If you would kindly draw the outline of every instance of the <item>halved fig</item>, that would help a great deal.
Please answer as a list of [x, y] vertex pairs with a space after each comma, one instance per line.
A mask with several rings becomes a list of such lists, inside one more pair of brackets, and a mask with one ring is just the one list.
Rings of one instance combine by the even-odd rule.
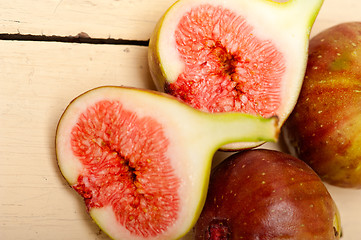
[[157, 92], [132, 88], [107, 86], [94, 89], [82, 94], [70, 103], [59, 121], [56, 137], [56, 149], [58, 164], [63, 175], [70, 185], [74, 189], [83, 197], [88, 211], [100, 228], [114, 239], [176, 239], [186, 234], [196, 222], [204, 204], [213, 154], [222, 145], [234, 141], [275, 141], [278, 135], [277, 118], [266, 118], [239, 113], [227, 113], [213, 114], [199, 111], [167, 95]]
[[[307, 59], [309, 33], [324, 0], [290, 0], [286, 2], [276, 2], [268, 0], [214, 0], [210, 1], [200, 0], [179, 0], [169, 8], [159, 21], [150, 40], [148, 56], [150, 71], [153, 79], [158, 89], [174, 96], [195, 108], [208, 112], [242, 112], [267, 117], [278, 115], [280, 128], [296, 103], [303, 80]], [[245, 143], [222, 146], [223, 150], [234, 150], [256, 146], [262, 144], [258, 142]]]

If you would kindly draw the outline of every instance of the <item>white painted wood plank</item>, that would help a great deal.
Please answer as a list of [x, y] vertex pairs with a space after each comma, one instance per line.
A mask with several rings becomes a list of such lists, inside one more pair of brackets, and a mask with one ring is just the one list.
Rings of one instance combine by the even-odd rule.
[[68, 103], [81, 93], [95, 87], [103, 85], [125, 85], [144, 88], [154, 88], [149, 76], [146, 57], [147, 47], [99, 45], [57, 43], [6, 41], [0, 41], [0, 164], [0, 239], [4, 240], [17, 239], [107, 239], [87, 215], [81, 199], [67, 184], [57, 168], [54, 145], [55, 133], [57, 122]]
[[16, 33], [38, 35], [74, 36], [81, 32], [86, 32], [90, 37], [97, 38], [121, 38], [126, 39], [147, 40], [156, 22], [167, 8], [173, 3], [173, 0], [137, 0], [135, 1], [129, 0], [43, 0], [35, 1], [13, 0], [12, 1], [0, 0], [0, 33]]
[[[166, 10], [175, 0], [69, 0], [39, 0], [35, 1], [25, 0], [0, 0], [0, 33], [15, 33], [52, 36], [52, 35], [63, 36], [74, 36], [83, 31], [93, 38], [107, 38], [141, 40], [148, 40], [157, 21]], [[361, 1], [355, 0], [345, 0], [341, 2], [338, 0], [326, 0], [323, 6], [315, 25], [316, 30], [320, 30], [340, 22], [361, 20], [359, 16], [359, 12], [361, 8]]]

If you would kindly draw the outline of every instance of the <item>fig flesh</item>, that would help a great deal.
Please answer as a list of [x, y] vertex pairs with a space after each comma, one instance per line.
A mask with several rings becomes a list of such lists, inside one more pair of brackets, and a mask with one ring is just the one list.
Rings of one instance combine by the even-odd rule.
[[56, 149], [58, 164], [61, 172], [72, 188], [76, 190], [84, 199], [88, 211], [97, 224], [113, 239], [176, 239], [187, 233], [196, 222], [205, 200], [213, 154], [222, 144], [234, 141], [275, 141], [278, 133], [277, 118], [264, 118], [238, 113], [213, 114], [201, 112], [167, 95], [152, 91], [133, 88], [107, 86], [94, 89], [83, 94], [72, 101], [64, 112], [59, 122], [56, 137]]
[[196, 239], [203, 240], [230, 240], [236, 239], [259, 240], [290, 239], [294, 240], [317, 239], [329, 240], [340, 239], [340, 217], [335, 203], [321, 180], [313, 170], [302, 161], [288, 154], [272, 150], [256, 149], [237, 153], [231, 156], [218, 165], [212, 172], [206, 202], [200, 217], [194, 229]]
[[[208, 112], [241, 112], [268, 117], [275, 115], [279, 117], [279, 126], [281, 126], [292, 110], [296, 102], [302, 82], [307, 61], [307, 54], [309, 33], [323, 1], [319, 0], [292, 0], [281, 3], [268, 0], [231, 0], [227, 1], [217, 0], [208, 1], [198, 0], [180, 0], [171, 6], [159, 21], [150, 40], [148, 56], [151, 75], [158, 89], [174, 96], [195, 108]], [[253, 142], [247, 143], [243, 142], [222, 146], [223, 150], [235, 150], [257, 146], [262, 144]]]
[[311, 39], [309, 58], [306, 74], [299, 100], [292, 114], [284, 127], [284, 134], [291, 153], [308, 163], [319, 175], [325, 181], [334, 185], [350, 188], [361, 188], [361, 102], [361, 22], [346, 22], [328, 28]]

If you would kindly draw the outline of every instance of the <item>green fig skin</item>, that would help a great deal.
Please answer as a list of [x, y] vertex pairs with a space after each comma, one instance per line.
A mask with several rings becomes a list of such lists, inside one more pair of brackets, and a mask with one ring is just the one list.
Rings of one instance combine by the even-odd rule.
[[319, 175], [324, 181], [337, 186], [351, 188], [361, 188], [361, 89], [361, 22], [346, 22], [327, 29], [310, 40], [308, 65], [302, 89], [297, 103], [293, 112], [283, 127], [283, 132], [291, 153], [308, 163]]
[[234, 239], [261, 240], [288, 239], [298, 240], [313, 239], [321, 239], [325, 240], [340, 239], [341, 231], [339, 214], [335, 203], [321, 180], [313, 170], [302, 161], [288, 154], [272, 150], [257, 149], [236, 153], [228, 158], [216, 167], [212, 173], [206, 202], [200, 217], [194, 229], [196, 239], [220, 239], [229, 240]]

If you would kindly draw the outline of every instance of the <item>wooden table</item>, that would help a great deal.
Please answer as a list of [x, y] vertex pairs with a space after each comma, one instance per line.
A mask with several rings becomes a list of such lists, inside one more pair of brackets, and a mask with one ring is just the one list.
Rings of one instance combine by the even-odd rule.
[[[90, 219], [80, 198], [67, 184], [58, 170], [54, 150], [55, 129], [59, 118], [69, 101], [81, 93], [92, 88], [103, 85], [124, 85], [154, 89], [148, 70], [147, 59], [147, 41], [156, 22], [165, 10], [172, 4], [173, 0], [42, 0], [35, 1], [16, 0], [0, 0], [0, 150], [0, 240], [49, 239], [109, 239]], [[358, 240], [361, 235], [361, 191], [327, 186], [341, 212], [345, 240]], [[330, 26], [342, 22], [360, 20], [361, 0], [326, 0], [312, 31], [311, 36]], [[90, 38], [78, 38], [79, 43], [68, 43], [68, 36]], [[215, 157], [224, 157], [224, 153], [217, 153]], [[278, 146], [266, 145], [271, 148]]]

